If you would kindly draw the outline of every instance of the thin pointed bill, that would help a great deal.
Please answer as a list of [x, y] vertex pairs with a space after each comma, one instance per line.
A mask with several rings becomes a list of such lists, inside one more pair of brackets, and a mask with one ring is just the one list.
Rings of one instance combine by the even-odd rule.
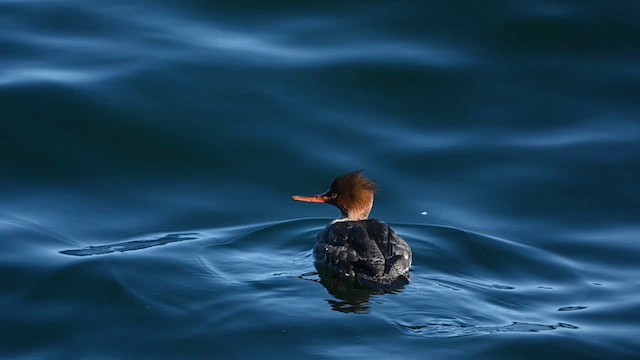
[[309, 197], [301, 196], [292, 196], [292, 199], [296, 201], [302, 202], [313, 203], [328, 203], [330, 198], [329, 197], [322, 194], [323, 195], [318, 195]]

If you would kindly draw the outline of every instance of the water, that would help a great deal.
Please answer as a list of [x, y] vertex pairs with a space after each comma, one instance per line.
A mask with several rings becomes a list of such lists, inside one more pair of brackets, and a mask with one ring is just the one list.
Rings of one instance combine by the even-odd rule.
[[[637, 337], [640, 320], [640, 256], [638, 210], [640, 203], [640, 66], [640, 7], [636, 1], [518, 1], [465, 4], [402, 2], [299, 4], [294, 2], [206, 4], [195, 2], [133, 2], [0, 1], [0, 322], [0, 358], [380, 358], [631, 359], [640, 357]], [[381, 294], [332, 288], [315, 276], [310, 252], [315, 234], [339, 212], [331, 207], [294, 203], [289, 195], [323, 192], [336, 175], [362, 168], [380, 186], [372, 216], [387, 221], [414, 249], [413, 281], [399, 293]]]

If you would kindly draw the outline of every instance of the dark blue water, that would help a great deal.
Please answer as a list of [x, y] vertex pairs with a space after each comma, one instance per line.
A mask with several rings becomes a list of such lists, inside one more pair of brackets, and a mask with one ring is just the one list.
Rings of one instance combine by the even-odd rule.
[[[632, 359], [640, 357], [640, 211], [640, 4], [636, 1], [381, 2], [300, 4], [296, 2], [240, 3], [0, 0], [0, 358], [317, 358]], [[339, 213], [333, 207], [294, 203], [289, 195], [323, 192], [336, 175], [363, 167], [380, 189], [372, 216], [389, 222], [414, 248], [412, 282], [399, 293], [383, 294], [326, 287], [315, 274], [310, 251], [316, 233]]]

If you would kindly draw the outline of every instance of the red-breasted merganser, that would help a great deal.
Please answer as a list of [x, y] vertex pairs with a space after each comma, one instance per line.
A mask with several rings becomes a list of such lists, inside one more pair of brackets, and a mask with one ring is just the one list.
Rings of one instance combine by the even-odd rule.
[[308, 197], [293, 195], [292, 200], [304, 202], [330, 204], [339, 208], [343, 217], [332, 222], [318, 234], [313, 250], [315, 261], [323, 264], [345, 276], [353, 278], [361, 285], [376, 289], [396, 289], [409, 283], [409, 271], [412, 261], [412, 252], [408, 244], [383, 222], [378, 220], [368, 219], [373, 203], [376, 185], [362, 174], [360, 170], [343, 175], [335, 179], [326, 193]]

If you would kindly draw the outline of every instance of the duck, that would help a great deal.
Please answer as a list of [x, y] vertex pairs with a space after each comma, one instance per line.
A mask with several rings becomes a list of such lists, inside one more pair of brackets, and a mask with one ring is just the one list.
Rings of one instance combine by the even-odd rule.
[[396, 234], [390, 226], [379, 220], [369, 218], [372, 208], [377, 187], [375, 183], [364, 175], [361, 169], [337, 177], [331, 184], [329, 190], [321, 194], [310, 196], [292, 196], [293, 201], [318, 204], [331, 204], [340, 210], [342, 217], [334, 220], [318, 233], [313, 248], [314, 263], [317, 267], [327, 267], [340, 277], [352, 280], [361, 286], [372, 289], [391, 290], [401, 288], [409, 283], [412, 260], [412, 250], [406, 241]]

